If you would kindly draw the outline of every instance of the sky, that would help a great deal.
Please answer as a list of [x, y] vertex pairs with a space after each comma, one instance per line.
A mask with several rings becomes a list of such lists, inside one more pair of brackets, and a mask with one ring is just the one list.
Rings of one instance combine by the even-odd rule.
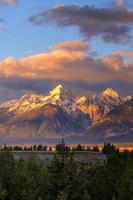
[[35, 92], [45, 94], [59, 83], [64, 84], [64, 86], [73, 90], [76, 95], [80, 96], [93, 94], [101, 91], [108, 87], [112, 87], [117, 90], [123, 95], [132, 95], [133, 91], [133, 0], [48, 0], [0, 0], [0, 102], [6, 101], [17, 98], [28, 92]]

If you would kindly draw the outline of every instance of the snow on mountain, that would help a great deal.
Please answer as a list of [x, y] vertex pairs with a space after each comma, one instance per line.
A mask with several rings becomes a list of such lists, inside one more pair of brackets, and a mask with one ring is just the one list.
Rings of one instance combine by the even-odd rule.
[[19, 99], [7, 102], [4, 103], [0, 105], [0, 108], [4, 108], [8, 110], [8, 112], [11, 112], [12, 111], [16, 113], [26, 112], [36, 108], [37, 107], [41, 106], [41, 105], [44, 101], [45, 97], [43, 97], [43, 96], [31, 93], [27, 93], [29, 94], [26, 94]]
[[[102, 122], [102, 120], [106, 118], [110, 112], [116, 109], [121, 105], [130, 100], [131, 96], [125, 97], [120, 96], [116, 91], [111, 88], [107, 88], [106, 90], [101, 93], [88, 98], [84, 96], [79, 98], [75, 97], [72, 93], [71, 90], [67, 89], [62, 85], [59, 85], [56, 87], [45, 96], [32, 93], [28, 93], [21, 97], [20, 99], [9, 101], [0, 105], [0, 135], [11, 139], [24, 138], [36, 138], [40, 137], [45, 138], [59, 138], [63, 136], [71, 136], [84, 135], [90, 127], [94, 127]], [[128, 122], [123, 121], [126, 123], [126, 129], [128, 132]], [[130, 116], [128, 121], [131, 121]], [[132, 100], [130, 104], [132, 105]]]
[[2, 104], [0, 105], [0, 109], [4, 108], [9, 112], [22, 113], [30, 111], [40, 107], [44, 105], [49, 104], [57, 105], [63, 109], [68, 113], [73, 113], [77, 114], [80, 111], [91, 116], [89, 117], [94, 121], [98, 120], [101, 117], [105, 115], [112, 110], [117, 106], [121, 104], [127, 100], [131, 98], [130, 97], [122, 98], [117, 92], [111, 88], [107, 88], [106, 90], [101, 93], [97, 95], [94, 95], [90, 98], [85, 97], [85, 96], [78, 99], [73, 95], [71, 90], [67, 89], [61, 85], [59, 85], [53, 89], [47, 96], [40, 95], [33, 93], [28, 93], [23, 96], [19, 99], [10, 101]]
[[83, 96], [84, 97], [80, 97], [77, 101], [77, 105], [82, 105], [87, 103], [88, 101], [87, 97]]
[[65, 136], [78, 134], [82, 134], [86, 129], [90, 123], [90, 118], [84, 113], [78, 110], [76, 103], [76, 97], [74, 97], [71, 91], [65, 88], [61, 85], [59, 85], [51, 91], [47, 96], [38, 95], [33, 93], [29, 93], [24, 95], [20, 99], [11, 101], [5, 103], [0, 106], [0, 134], [4, 135], [8, 138], [23, 138], [30, 137], [28, 138], [38, 137], [55, 138]]
[[86, 113], [87, 113], [91, 116], [90, 117], [94, 123], [102, 117], [104, 116], [112, 110], [119, 105], [123, 103], [127, 100], [129, 99], [129, 97], [127, 98], [121, 97], [116, 91], [111, 88], [107, 88], [106, 90], [99, 94], [95, 95], [94, 95], [90, 98], [87, 99], [83, 97], [81, 98], [77, 101], [77, 106], [78, 104], [79, 109]]
[[76, 109], [75, 104], [76, 97], [74, 97], [71, 91], [65, 88], [61, 85], [59, 85], [53, 89], [47, 96], [44, 96], [33, 93], [28, 93], [23, 96], [19, 99], [6, 102], [0, 105], [0, 108], [6, 108], [9, 112], [12, 111], [16, 112], [17, 113], [23, 113], [34, 109], [42, 106], [46, 104], [52, 104], [57, 105], [61, 107], [67, 111], [69, 114], [69, 112], [73, 112]]
[[123, 141], [132, 141], [127, 138], [133, 139], [133, 98], [130, 98], [130, 99], [116, 107], [115, 109], [111, 111], [100, 120], [93, 126], [88, 130], [91, 135], [96, 139], [108, 139], [108, 138], [112, 139], [114, 138], [119, 140], [121, 142], [123, 137]]
[[107, 88], [107, 89], [98, 95], [93, 96], [91, 102], [95, 104], [96, 103], [99, 107], [102, 113], [102, 115], [106, 115], [106, 114], [117, 106], [124, 102], [123, 98], [121, 97], [120, 96], [116, 91], [111, 88]]
[[115, 98], [119, 98], [119, 94], [114, 90], [112, 88], [108, 88], [104, 91], [103, 91], [102, 95], [106, 97], [108, 96], [109, 97]]
[[72, 90], [69, 90], [65, 88], [61, 85], [59, 85], [50, 92], [48, 98], [49, 96], [49, 101], [53, 104], [55, 104], [61, 107], [67, 111], [68, 113], [72, 112], [76, 110], [76, 97], [74, 96], [73, 95], [71, 91]]

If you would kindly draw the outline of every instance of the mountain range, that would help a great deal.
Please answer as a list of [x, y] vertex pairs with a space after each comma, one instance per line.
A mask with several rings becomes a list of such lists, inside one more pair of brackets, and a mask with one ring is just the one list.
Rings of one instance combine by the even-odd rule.
[[133, 97], [129, 96], [124, 97], [120, 95], [116, 91], [111, 88], [108, 88], [104, 91], [98, 94], [94, 95], [90, 97], [78, 97], [74, 96], [71, 90], [67, 89], [62, 85], [57, 85], [47, 96], [39, 95], [34, 93], [30, 93], [26, 94], [19, 99], [6, 102], [0, 105], [0, 139], [5, 142], [21, 143], [22, 142], [34, 142], [55, 141], [65, 137], [65, 141], [74, 142], [79, 142], [92, 143], [108, 141], [124, 142], [133, 141]]

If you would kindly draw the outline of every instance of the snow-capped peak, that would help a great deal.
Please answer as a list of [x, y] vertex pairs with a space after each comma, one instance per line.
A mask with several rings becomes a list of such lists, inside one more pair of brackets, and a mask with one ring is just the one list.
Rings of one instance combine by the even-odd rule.
[[55, 99], [55, 102], [58, 102], [62, 100], [69, 99], [72, 97], [73, 97], [71, 90], [67, 89], [62, 85], [61, 84], [59, 85], [52, 90], [49, 94], [49, 96], [52, 100], [53, 98], [53, 102]]
[[59, 85], [52, 90], [49, 94], [49, 99], [52, 104], [55, 104], [60, 106], [66, 110], [67, 112], [71, 112], [74, 108], [75, 110], [75, 99], [76, 99], [73, 95], [71, 91], [72, 90], [67, 89], [62, 85], [61, 84]]
[[7, 102], [0, 105], [0, 108], [5, 108], [9, 110], [7, 111], [13, 111], [17, 113], [21, 113], [33, 110], [34, 109], [42, 106], [45, 104], [54, 104], [59, 106], [66, 110], [68, 112], [72, 112], [75, 108], [75, 99], [76, 99], [72, 94], [71, 90], [69, 90], [63, 87], [61, 84], [56, 87], [46, 96], [39, 95], [35, 93], [28, 93], [24, 95], [19, 99]]
[[108, 88], [104, 91], [103, 91], [102, 95], [105, 96], [116, 98], [119, 98], [119, 94], [114, 90], [112, 88]]
[[77, 100], [77, 104], [79, 105], [84, 104], [88, 101], [87, 97], [84, 96], [82, 97]]
[[48, 96], [53, 97], [57, 100], [59, 100], [61, 95], [62, 91], [65, 90], [63, 86], [64, 85], [59, 84], [61, 85], [59, 85], [56, 87], [51, 91], [50, 90], [50, 95]]
[[13, 111], [17, 113], [21, 113], [29, 111], [41, 106], [44, 102], [45, 101], [45, 97], [34, 93], [28, 93], [24, 95], [19, 99], [6, 102], [0, 105], [0, 108], [4, 108], [8, 109], [9, 113], [11, 111]]
[[121, 104], [131, 98], [132, 97], [128, 97], [124, 98], [120, 96], [119, 95], [116, 91], [111, 88], [108, 88], [103, 92], [97, 95], [93, 95], [93, 96], [88, 98], [84, 96], [80, 98], [76, 98], [72, 93], [71, 90], [67, 89], [62, 85], [58, 85], [46, 96], [39, 95], [35, 93], [28, 93], [21, 97], [20, 99], [14, 100], [1, 104], [0, 107], [5, 109], [9, 112], [12, 111], [15, 113], [22, 113], [30, 111], [36, 108], [39, 108], [46, 104], [53, 104], [58, 106], [65, 110], [65, 111], [69, 113], [74, 112], [80, 110], [91, 115], [90, 111], [90, 109], [93, 116], [95, 112], [99, 112], [98, 116], [104, 115], [106, 114], [117, 106]]

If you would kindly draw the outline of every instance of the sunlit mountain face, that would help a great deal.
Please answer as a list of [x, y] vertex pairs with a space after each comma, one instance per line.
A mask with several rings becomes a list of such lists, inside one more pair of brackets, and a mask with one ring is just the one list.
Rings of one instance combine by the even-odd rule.
[[125, 140], [128, 140], [128, 137], [132, 137], [133, 129], [133, 118], [132, 113], [133, 105], [132, 96], [126, 96], [124, 97], [120, 95], [114, 90], [112, 88], [108, 88], [104, 91], [98, 94], [91, 97], [78, 97], [74, 96], [71, 90], [67, 89], [62, 85], [59, 85], [51, 91], [46, 96], [33, 93], [26, 94], [19, 99], [6, 102], [0, 105], [0, 118], [1, 138], [8, 142], [16, 142], [25, 141], [29, 142], [44, 141], [47, 139], [51, 140], [63, 138], [67, 139], [72, 137], [75, 142], [79, 138], [86, 139], [91, 142], [104, 141], [104, 139], [111, 139], [115, 140], [119, 136], [125, 137]]

